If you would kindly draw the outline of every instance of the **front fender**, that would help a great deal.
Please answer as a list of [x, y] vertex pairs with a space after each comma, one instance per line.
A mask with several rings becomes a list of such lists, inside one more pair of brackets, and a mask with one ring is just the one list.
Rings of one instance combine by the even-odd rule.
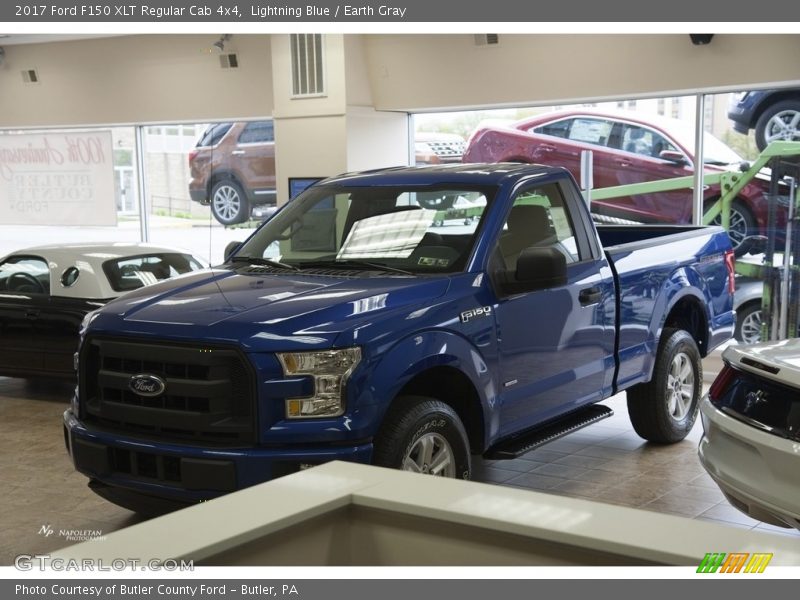
[[362, 387], [360, 405], [375, 404], [374, 414], [378, 417], [374, 425], [374, 436], [393, 400], [412, 379], [428, 370], [438, 367], [447, 367], [455, 369], [467, 377], [475, 390], [479, 400], [487, 438], [497, 431], [499, 425], [494, 404], [496, 397], [496, 383], [492, 374], [495, 371], [476, 347], [465, 338], [454, 333], [430, 330], [415, 333], [401, 340], [381, 356], [376, 364], [369, 370], [368, 379]]

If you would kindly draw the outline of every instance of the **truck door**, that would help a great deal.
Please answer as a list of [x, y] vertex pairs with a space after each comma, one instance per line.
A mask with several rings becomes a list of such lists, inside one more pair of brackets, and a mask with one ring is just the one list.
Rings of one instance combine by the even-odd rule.
[[490, 268], [493, 282], [514, 276], [517, 260], [523, 249], [533, 246], [551, 246], [564, 253], [567, 263], [567, 285], [525, 293], [503, 294], [501, 285], [495, 284], [498, 296], [495, 312], [499, 353], [499, 379], [497, 383], [501, 396], [501, 435], [509, 434], [607, 396], [610, 392], [614, 367], [615, 306], [613, 277], [584, 209], [576, 204], [583, 201], [571, 187], [557, 182], [523, 187], [516, 193], [496, 245]]

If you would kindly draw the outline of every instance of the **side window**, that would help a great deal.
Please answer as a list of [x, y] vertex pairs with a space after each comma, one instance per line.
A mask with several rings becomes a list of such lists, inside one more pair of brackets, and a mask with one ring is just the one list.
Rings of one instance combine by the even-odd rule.
[[238, 143], [242, 144], [253, 143], [265, 143], [274, 141], [274, 128], [272, 120], [268, 121], [261, 121], [251, 122], [247, 124], [241, 133], [238, 139]]
[[185, 273], [202, 268], [190, 255], [172, 253], [168, 254], [155, 254], [110, 260], [103, 263], [103, 269], [111, 286], [115, 291], [122, 292], [137, 289]]
[[623, 130], [622, 143], [622, 149], [627, 152], [658, 158], [663, 150], [678, 151], [677, 148], [661, 135], [649, 129], [634, 125], [625, 125]]
[[605, 120], [585, 118], [576, 118], [573, 122], [568, 139], [579, 142], [602, 146], [606, 146], [610, 137], [613, 126], [612, 122]]
[[14, 256], [0, 264], [0, 292], [49, 294], [50, 290], [49, 270], [47, 262], [43, 258], [35, 256]]
[[548, 135], [561, 138], [568, 138], [570, 127], [572, 123], [573, 119], [566, 119], [545, 124], [529, 130], [533, 133]]
[[519, 257], [523, 250], [530, 247], [553, 247], [563, 253], [568, 264], [578, 262], [580, 258], [573, 227], [560, 190], [557, 184], [548, 184], [540, 187], [526, 190], [518, 194], [510, 211], [499, 240], [499, 249], [507, 270], [514, 271]]
[[213, 146], [219, 143], [233, 125], [232, 123], [218, 123], [208, 127], [196, 145], [199, 147]]

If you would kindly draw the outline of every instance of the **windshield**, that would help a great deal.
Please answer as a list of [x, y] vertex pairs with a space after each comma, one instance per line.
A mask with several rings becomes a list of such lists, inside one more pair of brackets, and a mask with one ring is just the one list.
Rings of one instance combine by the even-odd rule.
[[[704, 164], [725, 165], [742, 162], [744, 159], [723, 142], [708, 132], [704, 132], [703, 143]], [[694, 128], [683, 123], [676, 122], [674, 126], [669, 129], [669, 133], [673, 135], [680, 144], [686, 148], [694, 149], [695, 145], [694, 132]]]
[[330, 268], [401, 271], [409, 274], [455, 272], [463, 270], [473, 247], [480, 220], [494, 193], [494, 188], [373, 186], [367, 187], [323, 186], [311, 187], [273, 217], [240, 248], [233, 260], [257, 262], [269, 259], [269, 265], [303, 269]]

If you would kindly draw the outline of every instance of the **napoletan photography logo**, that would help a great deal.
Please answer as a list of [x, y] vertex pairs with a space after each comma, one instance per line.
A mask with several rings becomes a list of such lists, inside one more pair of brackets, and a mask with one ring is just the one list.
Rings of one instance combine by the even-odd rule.
[[105, 539], [102, 530], [84, 529], [60, 529], [56, 530], [51, 524], [43, 524], [38, 531], [39, 536], [48, 537], [56, 536], [70, 542], [100, 541]]
[[747, 573], [751, 574], [758, 573], [763, 573], [773, 557], [773, 553], [731, 553], [714, 552], [706, 554], [697, 569], [696, 573]]

